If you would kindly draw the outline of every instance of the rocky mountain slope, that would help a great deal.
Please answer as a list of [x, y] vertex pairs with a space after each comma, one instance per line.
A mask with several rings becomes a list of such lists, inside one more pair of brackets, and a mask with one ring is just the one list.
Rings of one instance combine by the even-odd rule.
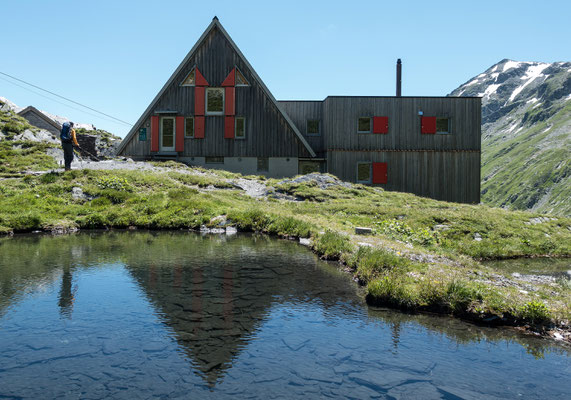
[[482, 96], [482, 202], [511, 209], [525, 209], [562, 215], [571, 215], [571, 62], [544, 63], [536, 62], [520, 62], [504, 59], [453, 91], [450, 96]]

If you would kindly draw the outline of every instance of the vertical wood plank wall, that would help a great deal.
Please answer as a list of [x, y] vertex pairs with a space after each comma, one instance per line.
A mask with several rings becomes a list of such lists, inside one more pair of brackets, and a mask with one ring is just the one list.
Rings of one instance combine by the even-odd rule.
[[[201, 72], [211, 87], [219, 87], [229, 73], [236, 65], [251, 85], [245, 87], [237, 86], [235, 92], [235, 116], [246, 118], [246, 139], [224, 139], [224, 116], [205, 116], [205, 139], [185, 139], [183, 156], [266, 157], [310, 157], [309, 153], [297, 137], [277, 108], [265, 94], [260, 84], [254, 79], [253, 75], [219, 30], [215, 28], [210, 32], [202, 46], [198, 48], [194, 56], [185, 67], [180, 71], [152, 111], [174, 111], [173, 115], [182, 116], [194, 116], [194, 87], [180, 85], [195, 65]], [[136, 134], [122, 153], [137, 158], [150, 157], [150, 145], [146, 142], [139, 142]], [[138, 129], [146, 125], [146, 120]]]

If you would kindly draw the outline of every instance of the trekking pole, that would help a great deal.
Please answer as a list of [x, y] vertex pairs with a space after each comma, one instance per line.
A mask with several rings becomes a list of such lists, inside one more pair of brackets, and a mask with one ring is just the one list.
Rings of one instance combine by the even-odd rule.
[[82, 148], [81, 149], [81, 150], [88, 154], [88, 155], [92, 157], [97, 161], [101, 161], [98, 157], [86, 150]]
[[81, 156], [79, 151], [76, 151], [75, 153], [78, 158], [79, 158], [81, 165], [81, 169], [84, 169], [83, 164], [83, 158]]

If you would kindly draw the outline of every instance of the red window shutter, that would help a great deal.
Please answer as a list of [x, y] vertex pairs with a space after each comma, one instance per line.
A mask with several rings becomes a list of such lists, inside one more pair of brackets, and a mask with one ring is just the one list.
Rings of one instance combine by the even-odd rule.
[[179, 152], [183, 152], [184, 150], [184, 117], [180, 116], [176, 116], [176, 130], [175, 147], [175, 151]]
[[195, 116], [201, 116], [205, 115], [205, 88], [203, 87], [195, 87]]
[[158, 152], [159, 150], [159, 117], [157, 116], [151, 116], [151, 152]]
[[205, 117], [203, 116], [195, 116], [194, 121], [194, 130], [195, 128], [194, 137], [196, 139], [200, 139], [204, 138], [205, 132]]
[[230, 116], [236, 115], [235, 114], [235, 88], [233, 87], [226, 87], [225, 90], [225, 115]]
[[382, 162], [378, 163], [376, 162], [374, 163], [373, 164], [373, 176], [372, 183], [375, 184], [386, 184], [387, 182], [387, 164], [386, 162]]
[[378, 116], [380, 117], [375, 116], [374, 118], [373, 116], [373, 133], [378, 134], [387, 134], [388, 132], [388, 117], [384, 116]]
[[209, 86], [208, 82], [206, 80], [198, 69], [199, 68], [195, 68], [195, 86], [199, 86], [203, 87], [205, 86]]
[[234, 139], [235, 135], [234, 126], [234, 117], [232, 116], [226, 116], [225, 119], [225, 125], [224, 138], [227, 139]]
[[425, 116], [421, 117], [421, 133], [424, 134], [435, 134], [436, 132], [436, 117], [423, 117]]
[[231, 87], [235, 86], [235, 67], [228, 75], [225, 79], [222, 84], [222, 87]]

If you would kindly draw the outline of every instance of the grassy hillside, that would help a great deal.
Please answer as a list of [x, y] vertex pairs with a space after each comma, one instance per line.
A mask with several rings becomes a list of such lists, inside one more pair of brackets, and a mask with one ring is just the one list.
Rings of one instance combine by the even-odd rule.
[[[482, 145], [482, 201], [487, 204], [514, 209], [531, 209], [535, 211], [567, 216], [571, 215], [571, 102], [569, 101], [549, 118], [525, 127], [518, 135], [507, 140], [497, 136], [490, 138], [484, 137]], [[523, 118], [527, 120], [533, 120], [543, 111], [539, 108], [527, 111]]]

